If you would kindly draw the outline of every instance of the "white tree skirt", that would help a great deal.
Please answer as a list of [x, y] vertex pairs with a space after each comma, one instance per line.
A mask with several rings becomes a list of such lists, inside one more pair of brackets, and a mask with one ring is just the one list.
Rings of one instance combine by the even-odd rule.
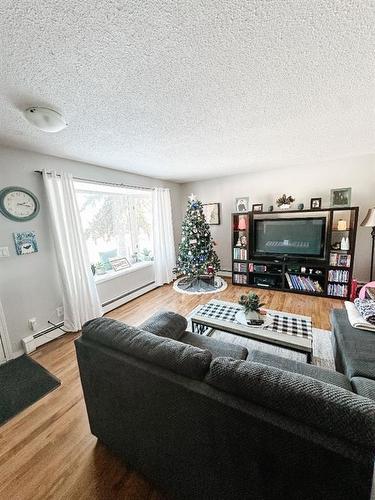
[[173, 285], [174, 290], [178, 292], [178, 293], [195, 295], [196, 294], [204, 294], [217, 293], [223, 291], [227, 288], [227, 282], [222, 278], [216, 275], [214, 279], [215, 285], [216, 286], [211, 289], [213, 290], [204, 290], [184, 289], [179, 287], [179, 284], [181, 281], [186, 279], [186, 277], [182, 277], [176, 280]]

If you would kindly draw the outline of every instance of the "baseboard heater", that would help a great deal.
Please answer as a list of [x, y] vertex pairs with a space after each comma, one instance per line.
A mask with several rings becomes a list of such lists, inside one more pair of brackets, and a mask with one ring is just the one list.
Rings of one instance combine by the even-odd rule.
[[[64, 322], [59, 322], [48, 328], [22, 339], [22, 343], [24, 350], [27, 354], [36, 350], [36, 348], [61, 336], [65, 333], [62, 329]], [[124, 304], [129, 301], [134, 299], [143, 294], [156, 288], [155, 282], [153, 281], [123, 294], [105, 302], [102, 305], [104, 314]]]
[[64, 322], [60, 322], [52, 326], [34, 334], [29, 336], [22, 339], [22, 343], [25, 353], [30, 353], [36, 350], [36, 348], [44, 344], [61, 336], [65, 333], [65, 332], [59, 328], [63, 328]]

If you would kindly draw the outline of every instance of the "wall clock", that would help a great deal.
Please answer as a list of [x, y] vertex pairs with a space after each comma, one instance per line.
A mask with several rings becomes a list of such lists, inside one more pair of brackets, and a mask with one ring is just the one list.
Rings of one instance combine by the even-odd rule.
[[0, 211], [3, 215], [11, 220], [19, 222], [22, 221], [28, 221], [34, 218], [38, 214], [40, 206], [37, 197], [30, 191], [21, 187], [11, 186], [0, 191]]

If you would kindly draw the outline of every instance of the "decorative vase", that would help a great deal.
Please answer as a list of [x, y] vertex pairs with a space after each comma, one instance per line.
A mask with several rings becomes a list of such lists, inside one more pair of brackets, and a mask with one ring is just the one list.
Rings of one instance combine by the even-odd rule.
[[269, 210], [268, 208], [269, 212], [272, 212], [274, 209], [273, 205], [269, 206]]
[[341, 241], [341, 250], [345, 250], [345, 251], [349, 250], [350, 246], [349, 239], [348, 237], [343, 237]]
[[341, 219], [338, 221], [337, 228], [340, 231], [345, 231], [347, 228], [347, 224], [346, 220]]
[[301, 204], [298, 204], [298, 210], [301, 210], [301, 212], [304, 208], [304, 204], [303, 203], [299, 203]]
[[260, 318], [259, 312], [257, 311], [250, 310], [246, 311], [245, 309], [245, 316], [247, 321], [255, 320], [259, 320]]

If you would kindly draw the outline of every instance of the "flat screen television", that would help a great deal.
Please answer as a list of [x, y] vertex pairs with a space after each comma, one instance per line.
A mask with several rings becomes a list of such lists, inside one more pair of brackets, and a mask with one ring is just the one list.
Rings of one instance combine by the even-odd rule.
[[313, 217], [309, 218], [268, 219], [254, 219], [254, 253], [257, 255], [290, 255], [315, 257], [319, 258], [324, 256], [326, 220], [324, 217]]

